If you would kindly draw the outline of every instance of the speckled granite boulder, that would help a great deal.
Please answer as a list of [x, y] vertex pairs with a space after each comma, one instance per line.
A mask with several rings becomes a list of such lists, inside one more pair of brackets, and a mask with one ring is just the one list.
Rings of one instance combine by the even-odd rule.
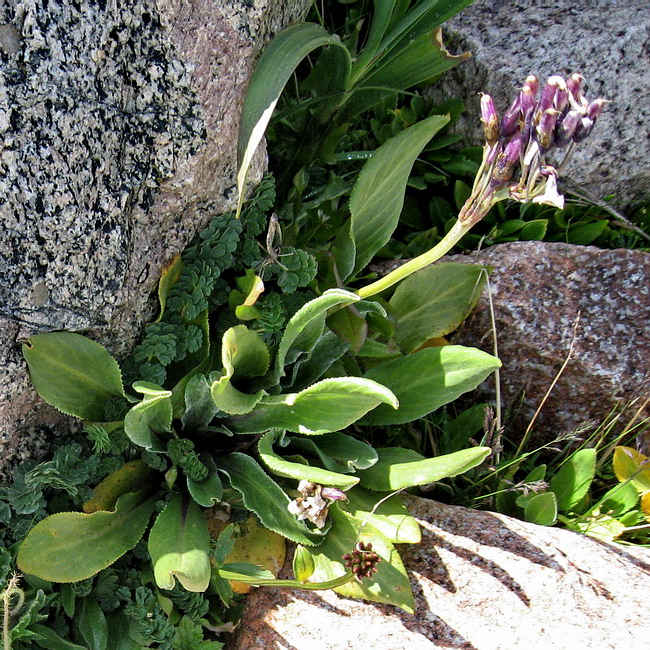
[[255, 648], [281, 648], [289, 650], [337, 650], [366, 648], [374, 650], [427, 650], [431, 648], [457, 648], [465, 650], [549, 650], [649, 648], [645, 603], [650, 592], [650, 550], [602, 543], [570, 531], [537, 526], [500, 515], [446, 505], [409, 496], [408, 507], [424, 528], [422, 544], [403, 548], [402, 555], [410, 576], [417, 604], [413, 615], [390, 606], [346, 600], [331, 592], [309, 592], [260, 588], [249, 596], [242, 621], [227, 645], [228, 650], [251, 650]]
[[586, 79], [588, 98], [603, 97], [612, 101], [591, 137], [580, 145], [563, 175], [572, 179], [598, 196], [616, 192], [619, 202], [626, 203], [650, 195], [650, 164], [647, 153], [650, 147], [650, 114], [641, 107], [650, 105], [650, 35], [650, 15], [647, 0], [595, 0], [590, 2], [521, 0], [477, 0], [447, 24], [447, 44], [451, 52], [472, 51], [473, 57], [442, 78], [442, 84], [436, 86], [438, 97], [457, 96], [465, 102], [467, 113], [459, 128], [464, 135], [480, 144], [478, 91], [484, 91], [494, 96], [498, 108], [504, 110], [527, 75], [532, 74], [545, 78], [553, 74], [565, 75], [579, 71]]
[[[235, 193], [236, 139], [242, 97], [257, 55], [275, 31], [303, 17], [310, 0], [207, 1], [144, 0], [122, 3], [27, 0], [13, 3], [0, 2], [0, 219], [4, 227], [0, 245], [0, 441], [2, 459], [12, 455], [24, 442], [27, 430], [53, 417], [34, 403], [15, 340], [37, 330], [68, 329], [86, 331], [118, 351], [128, 348], [152, 309], [148, 299], [161, 270], [211, 216], [232, 208]], [[262, 160], [260, 156], [254, 172], [259, 177]]]
[[[650, 254], [640, 251], [608, 250], [557, 243], [516, 242], [495, 246], [472, 256], [456, 256], [450, 259], [481, 263], [491, 267], [490, 283], [495, 314], [499, 355], [504, 365], [500, 372], [503, 406], [517, 412], [522, 391], [526, 394], [516, 417], [508, 423], [506, 434], [513, 440], [520, 437], [565, 360], [573, 337], [576, 319], [580, 314], [572, 357], [540, 414], [534, 429], [538, 440], [551, 440], [561, 433], [593, 420], [600, 421], [620, 401], [625, 403], [650, 391]], [[493, 351], [492, 328], [487, 297], [485, 292], [474, 313], [461, 330], [458, 343]], [[470, 399], [494, 399], [494, 379], [489, 379]]]

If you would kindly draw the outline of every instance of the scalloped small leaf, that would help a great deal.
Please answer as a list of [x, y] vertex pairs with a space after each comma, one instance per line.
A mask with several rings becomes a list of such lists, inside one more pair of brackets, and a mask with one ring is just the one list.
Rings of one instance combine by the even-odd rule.
[[119, 498], [113, 512], [99, 511], [89, 514], [74, 512], [57, 513], [42, 520], [31, 530], [20, 547], [17, 558], [17, 566], [22, 572], [53, 582], [75, 582], [89, 578], [109, 566], [137, 544], [147, 528], [156, 499], [149, 497], [147, 490], [134, 493], [128, 493]]
[[51, 332], [30, 336], [22, 347], [22, 351], [29, 368], [30, 377], [35, 389], [46, 402], [66, 414], [90, 421], [103, 421], [105, 403], [114, 396], [124, 396], [124, 392], [120, 368], [115, 360], [104, 347], [84, 336], [70, 332]]

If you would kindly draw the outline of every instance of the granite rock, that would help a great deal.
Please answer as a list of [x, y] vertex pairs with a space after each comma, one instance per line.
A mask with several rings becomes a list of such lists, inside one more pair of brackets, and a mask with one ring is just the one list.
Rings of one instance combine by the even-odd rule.
[[[495, 317], [499, 357], [503, 364], [500, 374], [503, 407], [517, 415], [507, 423], [506, 434], [512, 439], [520, 438], [566, 359], [573, 340], [571, 358], [541, 411], [534, 427], [535, 437], [540, 441], [548, 441], [585, 423], [601, 421], [617, 403], [626, 404], [638, 397], [648, 396], [650, 389], [650, 255], [644, 251], [608, 250], [559, 243], [516, 242], [498, 245], [472, 255], [451, 257], [446, 259], [484, 264], [491, 268], [490, 288]], [[493, 352], [493, 337], [487, 290], [481, 298], [474, 313], [461, 328], [456, 342]], [[473, 401], [494, 399], [494, 378], [490, 378], [470, 397]]]
[[332, 592], [310, 592], [259, 588], [249, 595], [241, 623], [226, 647], [230, 650], [251, 650], [255, 648], [275, 648], [287, 650], [335, 650], [366, 648], [377, 650], [423, 650], [433, 648], [459, 648], [465, 650], [543, 650], [649, 648], [645, 606], [650, 587], [650, 550], [604, 543], [569, 531], [526, 523], [501, 515], [445, 505], [415, 497], [408, 497], [407, 506], [423, 527], [423, 539], [420, 545], [404, 547], [401, 553], [410, 576], [417, 606], [413, 615], [391, 606], [347, 600]]
[[579, 71], [586, 79], [585, 85], [588, 98], [602, 97], [611, 100], [591, 136], [577, 148], [562, 175], [599, 197], [615, 192], [618, 202], [626, 205], [650, 196], [650, 165], [647, 154], [650, 147], [650, 116], [642, 107], [650, 104], [650, 14], [646, 0], [577, 2], [570, 0], [539, 1], [529, 0], [478, 0], [446, 24], [446, 44], [454, 54], [469, 50], [474, 56], [444, 76], [433, 92], [436, 98], [459, 97], [465, 102], [466, 114], [457, 127], [467, 140], [482, 145], [478, 94], [481, 90], [493, 96], [498, 109], [505, 110], [528, 74], [535, 74], [542, 80], [555, 73], [564, 76]]
[[[38, 405], [28, 383], [17, 340], [34, 332], [61, 329], [84, 331], [119, 354], [130, 347], [153, 308], [149, 296], [162, 269], [213, 215], [232, 209], [235, 197], [236, 141], [240, 108], [247, 81], [261, 49], [279, 29], [304, 17], [309, 0], [196, 1], [144, 0], [122, 3], [29, 0], [0, 3], [0, 216], [4, 229], [0, 245], [0, 423], [0, 456], [5, 460], [14, 454], [25, 431], [54, 417]], [[264, 156], [259, 155], [250, 178], [260, 177]]]

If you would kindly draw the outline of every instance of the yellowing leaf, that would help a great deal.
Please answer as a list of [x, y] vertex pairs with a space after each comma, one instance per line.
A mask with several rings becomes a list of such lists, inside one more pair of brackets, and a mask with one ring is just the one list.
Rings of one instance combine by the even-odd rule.
[[[241, 535], [235, 538], [235, 544], [233, 549], [226, 557], [226, 564], [243, 562], [253, 564], [271, 572], [276, 578], [284, 563], [286, 555], [285, 539], [280, 535], [271, 531], [260, 525], [252, 514], [244, 524], [240, 526]], [[251, 591], [252, 585], [231, 580], [233, 591], [240, 594], [245, 594]]]
[[623, 446], [617, 446], [614, 451], [613, 462], [614, 471], [618, 480], [622, 482], [629, 480], [632, 482], [640, 493], [650, 492], [650, 458], [632, 448]]

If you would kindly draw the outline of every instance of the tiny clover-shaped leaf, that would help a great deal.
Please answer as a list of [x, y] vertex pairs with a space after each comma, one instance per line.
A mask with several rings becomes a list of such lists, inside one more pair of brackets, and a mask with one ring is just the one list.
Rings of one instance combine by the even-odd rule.
[[124, 395], [120, 369], [116, 361], [105, 348], [90, 339], [72, 332], [52, 332], [32, 335], [22, 347], [23, 354], [29, 367], [30, 377], [35, 389], [45, 401], [64, 413], [89, 421], [104, 421], [104, 407], [111, 397]]
[[268, 349], [259, 335], [244, 325], [239, 325], [229, 329], [224, 333], [221, 352], [223, 368], [223, 372], [220, 378], [212, 383], [211, 392], [214, 404], [221, 410], [230, 414], [236, 414], [249, 413], [265, 394], [262, 389], [253, 394], [246, 393], [234, 387], [231, 380], [252, 378], [264, 375], [269, 368], [270, 360]]
[[206, 520], [201, 510], [188, 495], [176, 495], [160, 514], [156, 520], [149, 535], [148, 548], [152, 561], [156, 583], [162, 589], [174, 589], [176, 578], [187, 591], [202, 592], [207, 589], [211, 573], [209, 554], [210, 539]]
[[384, 386], [371, 380], [357, 377], [342, 377], [325, 379], [300, 392], [286, 395], [272, 396], [262, 399], [253, 411], [247, 414], [230, 418], [226, 423], [234, 431], [242, 433], [255, 433], [277, 428], [299, 433], [318, 434], [338, 431], [353, 423], [379, 404], [386, 404], [393, 408], [398, 408], [398, 402], [393, 393]]
[[142, 401], [135, 405], [126, 415], [124, 421], [124, 429], [126, 434], [132, 442], [149, 450], [162, 451], [163, 447], [155, 433], [170, 433], [173, 414], [171, 397], [172, 393], [152, 383], [140, 381], [133, 384], [134, 390], [144, 395]]
[[72, 512], [57, 513], [42, 520], [31, 530], [18, 551], [17, 566], [22, 572], [55, 582], [75, 582], [89, 578], [110, 565], [136, 545], [144, 533], [155, 504], [155, 498], [150, 497], [148, 491], [126, 493], [118, 499], [114, 511], [98, 511], [91, 514]]

